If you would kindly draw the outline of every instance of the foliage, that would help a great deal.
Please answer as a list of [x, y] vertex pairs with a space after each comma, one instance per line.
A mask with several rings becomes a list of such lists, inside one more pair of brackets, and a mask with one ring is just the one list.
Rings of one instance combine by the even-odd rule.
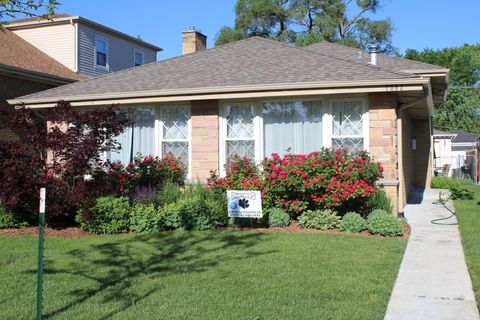
[[163, 206], [172, 203], [176, 202], [182, 195], [182, 193], [178, 184], [171, 182], [166, 182], [163, 186], [162, 188], [157, 195], [157, 197], [156, 202], [158, 206]]
[[474, 199], [474, 192], [466, 188], [458, 187], [452, 187], [450, 190], [450, 198], [453, 200], [470, 200]]
[[290, 217], [286, 211], [280, 208], [272, 208], [268, 210], [267, 210], [265, 214], [265, 216], [268, 220], [268, 225], [271, 227], [285, 227], [289, 225], [290, 223]]
[[[43, 17], [47, 18], [55, 13], [57, 8], [60, 3], [55, 0], [46, 0], [48, 1], [40, 0], [0, 0], [0, 31], [6, 21], [2, 21], [7, 17], [15, 19], [19, 15], [24, 15], [30, 17]], [[40, 14], [42, 13], [38, 11], [45, 11], [45, 14]]]
[[172, 182], [180, 185], [184, 183], [185, 172], [183, 163], [170, 153], [162, 158], [149, 155], [144, 157], [140, 155], [136, 156], [134, 161], [125, 166], [121, 161], [109, 162], [105, 164], [112, 187], [118, 195], [129, 195], [138, 187], [145, 187], [157, 189], [162, 188], [162, 185], [168, 182]]
[[450, 189], [454, 187], [459, 187], [460, 185], [460, 180], [445, 176], [433, 176], [431, 182], [431, 188], [436, 189]]
[[97, 198], [94, 205], [87, 209], [80, 209], [76, 218], [82, 229], [91, 232], [101, 234], [114, 234], [127, 232], [129, 229], [130, 216], [131, 208], [127, 197], [117, 197], [107, 196]]
[[384, 210], [389, 213], [393, 213], [393, 207], [390, 199], [387, 195], [385, 191], [382, 189], [377, 189], [377, 193], [371, 193], [368, 198], [367, 200], [367, 204], [365, 208], [362, 212], [365, 217], [369, 213], [376, 209], [380, 209]]
[[133, 203], [147, 204], [155, 204], [157, 200], [157, 189], [151, 186], [136, 186], [133, 191], [133, 193], [131, 197], [131, 199]]
[[158, 211], [154, 204], [146, 204], [136, 203], [132, 208], [130, 214], [130, 230], [131, 230], [137, 233], [142, 233], [158, 231], [158, 223], [160, 216]]
[[[47, 219], [48, 223], [71, 221], [78, 208], [83, 205], [89, 205], [95, 197], [104, 193], [107, 187], [104, 183], [105, 174], [99, 169], [102, 153], [119, 147], [115, 139], [130, 122], [129, 116], [119, 113], [115, 106], [85, 111], [74, 111], [68, 102], [60, 101], [55, 108], [50, 109], [48, 113], [40, 117], [38, 112], [21, 106], [17, 109], [2, 108], [0, 114], [1, 120], [22, 138], [16, 141], [0, 141], [0, 191], [0, 199], [7, 209], [16, 214], [24, 214], [32, 222], [38, 211], [38, 194], [40, 187], [47, 187]], [[91, 179], [84, 178], [89, 175]]]
[[160, 229], [174, 229], [197, 230], [202, 230], [213, 229], [227, 224], [228, 218], [227, 213], [226, 202], [221, 198], [214, 196], [211, 191], [202, 185], [198, 184], [188, 189], [178, 201], [168, 204], [161, 208], [159, 214], [160, 218], [158, 223]]
[[0, 202], [0, 229], [9, 228], [18, 228], [27, 227], [29, 224], [26, 222], [20, 220], [18, 216], [15, 215], [11, 212], [6, 210]]
[[[260, 36], [303, 46], [322, 40], [333, 42], [340, 42], [347, 45], [364, 48], [371, 44], [377, 44], [382, 52], [395, 53], [396, 49], [391, 45], [392, 31], [391, 19], [377, 20], [372, 19], [368, 16], [374, 15], [381, 7], [381, 0], [365, 0], [353, 2], [342, 0], [294, 0], [290, 1], [276, 0], [237, 0], [235, 8], [236, 17], [234, 27], [222, 27], [217, 35], [215, 46], [255, 36]], [[348, 14], [353, 11], [353, 15]]]
[[218, 194], [229, 190], [261, 190], [263, 205], [266, 209], [278, 207], [284, 208], [293, 218], [305, 210], [318, 210], [329, 209], [342, 213], [362, 207], [370, 194], [376, 192], [374, 185], [375, 181], [382, 177], [383, 168], [380, 164], [372, 161], [367, 153], [363, 151], [351, 154], [344, 149], [332, 150], [324, 148], [319, 152], [315, 152], [305, 155], [294, 155], [290, 154], [283, 157], [273, 154], [271, 158], [266, 157], [261, 164], [262, 171], [248, 158], [233, 157], [228, 164], [225, 178], [220, 177], [214, 170], [208, 180], [208, 187]]
[[333, 229], [337, 228], [339, 224], [340, 217], [332, 214], [328, 210], [320, 211], [316, 211], [306, 210], [298, 219], [298, 223], [301, 228], [322, 230]]
[[403, 236], [403, 225], [400, 219], [396, 218], [391, 214], [385, 211], [386, 210], [377, 209], [370, 214], [367, 219], [367, 227], [369, 231], [373, 234], [379, 234], [385, 236]]
[[478, 86], [480, 83], [480, 44], [472, 45], [465, 44], [461, 47], [447, 48], [436, 50], [430, 49], [426, 49], [420, 52], [412, 49], [407, 50], [405, 54], [405, 58], [442, 66], [450, 69], [450, 75], [448, 95], [447, 100], [436, 107], [434, 117], [434, 124], [436, 128], [446, 131], [455, 130], [462, 130], [475, 133], [480, 133], [480, 89]]
[[355, 212], [347, 212], [342, 218], [339, 224], [339, 229], [343, 231], [352, 232], [360, 232], [366, 229], [366, 220], [359, 214]]

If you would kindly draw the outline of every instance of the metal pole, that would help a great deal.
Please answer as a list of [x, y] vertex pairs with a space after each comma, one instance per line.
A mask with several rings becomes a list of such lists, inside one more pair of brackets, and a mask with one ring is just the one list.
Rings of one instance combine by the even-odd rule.
[[44, 240], [45, 218], [45, 211], [46, 189], [41, 187], [40, 192], [40, 197], [39, 220], [39, 229], [38, 258], [37, 281], [37, 293], [36, 316], [36, 320], [42, 320], [42, 304], [43, 282], [43, 262]]

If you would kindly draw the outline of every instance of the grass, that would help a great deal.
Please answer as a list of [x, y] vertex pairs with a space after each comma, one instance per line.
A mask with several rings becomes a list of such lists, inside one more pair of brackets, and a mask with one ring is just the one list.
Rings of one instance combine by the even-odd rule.
[[[387, 304], [406, 244], [406, 240], [373, 238], [349, 235], [266, 233], [239, 231], [215, 231], [211, 232], [184, 232], [162, 233], [145, 236], [100, 236], [76, 239], [47, 238], [44, 289], [44, 319], [285, 319], [383, 319]], [[34, 318], [36, 275], [36, 237], [0, 237], [0, 319], [30, 319]]]
[[465, 187], [475, 192], [474, 200], [455, 200], [454, 203], [455, 210], [459, 221], [459, 227], [466, 257], [466, 261], [470, 272], [477, 301], [477, 303], [480, 303], [480, 185], [470, 185]]

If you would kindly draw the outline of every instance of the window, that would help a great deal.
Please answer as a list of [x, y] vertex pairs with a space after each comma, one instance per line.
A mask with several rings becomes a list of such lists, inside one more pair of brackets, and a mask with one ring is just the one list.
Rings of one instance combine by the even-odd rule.
[[133, 125], [115, 139], [121, 144], [121, 150], [108, 152], [106, 156], [108, 160], [115, 161], [120, 160], [123, 164], [131, 162], [139, 153], [143, 156], [148, 155], [158, 156], [162, 157], [170, 153], [181, 159], [186, 168], [189, 168], [190, 148], [190, 110], [189, 106], [170, 106], [166, 107], [147, 107], [137, 108], [124, 112], [131, 112]]
[[96, 35], [95, 38], [95, 64], [96, 68], [103, 69], [107, 69], [107, 71], [109, 67], [108, 64], [108, 42], [106, 38], [98, 35]]
[[140, 66], [144, 64], [144, 52], [140, 50], [135, 48], [134, 51], [134, 65], [135, 67]]
[[332, 146], [334, 149], [341, 148], [346, 148], [348, 151], [353, 152], [365, 149], [364, 132], [366, 131], [364, 128], [364, 123], [369, 123], [364, 121], [363, 122], [364, 114], [363, 100], [356, 99], [358, 100], [336, 100], [332, 101]]
[[189, 160], [189, 126], [190, 112], [188, 107], [184, 106], [179, 106], [177, 107], [168, 107], [160, 109], [161, 135], [161, 155], [164, 156], [170, 153], [181, 160], [184, 165], [188, 168]]
[[346, 99], [291, 101], [266, 101], [254, 103], [228, 103], [223, 106], [220, 133], [221, 168], [227, 162], [229, 157], [236, 154], [260, 161], [264, 157], [276, 153], [282, 156], [288, 153], [301, 154], [317, 151], [323, 147], [346, 148], [350, 151], [368, 149], [368, 115], [366, 105], [363, 98], [350, 98]]

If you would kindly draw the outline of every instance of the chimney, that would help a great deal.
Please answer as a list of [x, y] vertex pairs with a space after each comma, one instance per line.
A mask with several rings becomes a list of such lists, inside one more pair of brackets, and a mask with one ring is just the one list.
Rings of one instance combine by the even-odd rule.
[[206, 49], [206, 41], [207, 37], [203, 34], [198, 31], [193, 26], [189, 28], [189, 30], [182, 33], [182, 50], [184, 55], [187, 54], [193, 53], [198, 51]]
[[376, 45], [371, 45], [369, 48], [369, 64], [373, 65], [377, 65], [378, 61], [378, 46]]

